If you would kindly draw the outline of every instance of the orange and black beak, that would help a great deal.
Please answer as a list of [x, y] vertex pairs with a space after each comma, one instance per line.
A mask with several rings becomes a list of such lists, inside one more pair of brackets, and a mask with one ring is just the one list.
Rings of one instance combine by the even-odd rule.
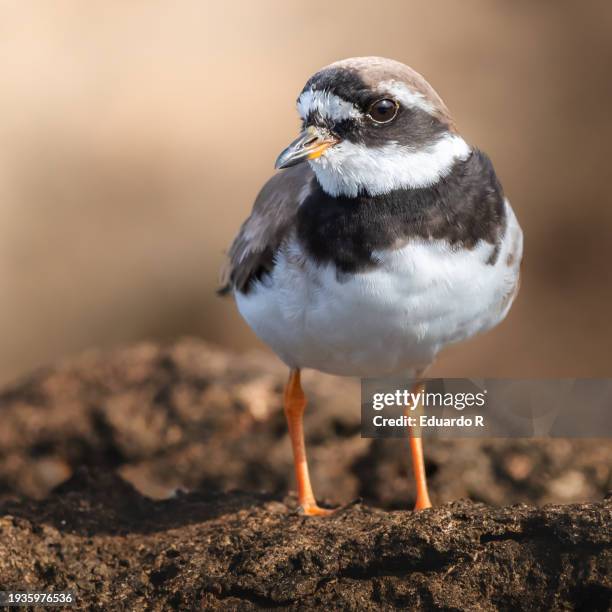
[[284, 169], [298, 164], [304, 161], [314, 159], [322, 155], [325, 150], [339, 142], [339, 139], [328, 132], [314, 126], [310, 126], [303, 131], [298, 138], [291, 143], [278, 157], [275, 164], [275, 169]]

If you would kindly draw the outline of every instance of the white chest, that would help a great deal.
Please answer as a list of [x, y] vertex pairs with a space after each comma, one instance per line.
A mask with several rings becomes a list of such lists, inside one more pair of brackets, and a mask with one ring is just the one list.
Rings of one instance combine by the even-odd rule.
[[[262, 340], [270, 345], [287, 364], [293, 367], [309, 367], [335, 374], [359, 376], [374, 376], [414, 370], [428, 365], [444, 345], [464, 339], [493, 326], [503, 319], [511, 303], [518, 277], [522, 236], [509, 206], [510, 220], [494, 264], [488, 263], [495, 247], [482, 241], [472, 249], [451, 249], [445, 241], [412, 240], [400, 249], [375, 254], [379, 263], [376, 268], [356, 274], [339, 274], [333, 265], [317, 266], [306, 262], [297, 245], [293, 243], [279, 253], [271, 278], [247, 294], [236, 296], [240, 312]], [[519, 249], [510, 262], [508, 254]]]

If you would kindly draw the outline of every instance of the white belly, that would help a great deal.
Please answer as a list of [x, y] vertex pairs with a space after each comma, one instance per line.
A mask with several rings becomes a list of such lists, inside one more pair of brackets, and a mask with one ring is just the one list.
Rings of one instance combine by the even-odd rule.
[[334, 265], [318, 266], [306, 264], [295, 241], [280, 252], [271, 277], [253, 287], [247, 295], [236, 293], [237, 305], [242, 315], [260, 338], [269, 345], [290, 367], [311, 368], [334, 374], [367, 377], [413, 372], [428, 365], [444, 345], [462, 340], [494, 326], [506, 316], [516, 291], [522, 247], [522, 233], [508, 204], [508, 224], [495, 264], [487, 263], [494, 249], [490, 243], [481, 242], [472, 249], [452, 249], [443, 241], [412, 240], [403, 248], [378, 254], [380, 264], [375, 269], [352, 275], [338, 275]]

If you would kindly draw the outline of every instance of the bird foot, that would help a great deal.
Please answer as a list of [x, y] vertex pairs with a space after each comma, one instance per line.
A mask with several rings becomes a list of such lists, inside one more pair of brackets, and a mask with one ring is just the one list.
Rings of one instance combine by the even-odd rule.
[[323, 508], [319, 506], [315, 503], [301, 504], [298, 509], [298, 513], [308, 516], [328, 516], [334, 513], [337, 509], [331, 509]]
[[332, 509], [327, 508], [323, 508], [317, 505], [316, 502], [311, 503], [301, 504], [298, 509], [298, 513], [308, 516], [328, 516], [356, 505], [362, 503], [362, 498], [358, 498], [348, 503]]
[[421, 498], [417, 498], [414, 509], [414, 511], [419, 511], [424, 509], [431, 508], [432, 506], [431, 502], [428, 497], [427, 497], [423, 499]]

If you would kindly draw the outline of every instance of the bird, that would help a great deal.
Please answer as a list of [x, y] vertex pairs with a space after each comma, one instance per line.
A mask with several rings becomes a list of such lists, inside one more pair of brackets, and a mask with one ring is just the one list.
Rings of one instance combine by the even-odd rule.
[[[443, 348], [498, 325], [506, 316], [518, 292], [524, 235], [488, 156], [461, 136], [446, 104], [422, 75], [401, 62], [381, 57], [356, 57], [333, 62], [310, 77], [296, 100], [302, 133], [276, 158], [276, 173], [265, 183], [229, 249], [220, 292], [233, 295], [239, 312], [255, 333], [290, 369], [283, 400], [293, 454], [299, 509], [308, 516], [328, 515], [332, 510], [319, 505], [313, 493], [306, 455], [303, 422], [306, 400], [299, 375], [304, 368], [339, 376], [362, 377], [404, 376], [414, 382], [414, 390], [423, 390], [425, 372]], [[412, 431], [409, 439], [416, 490], [415, 511], [430, 508], [421, 436]]]

